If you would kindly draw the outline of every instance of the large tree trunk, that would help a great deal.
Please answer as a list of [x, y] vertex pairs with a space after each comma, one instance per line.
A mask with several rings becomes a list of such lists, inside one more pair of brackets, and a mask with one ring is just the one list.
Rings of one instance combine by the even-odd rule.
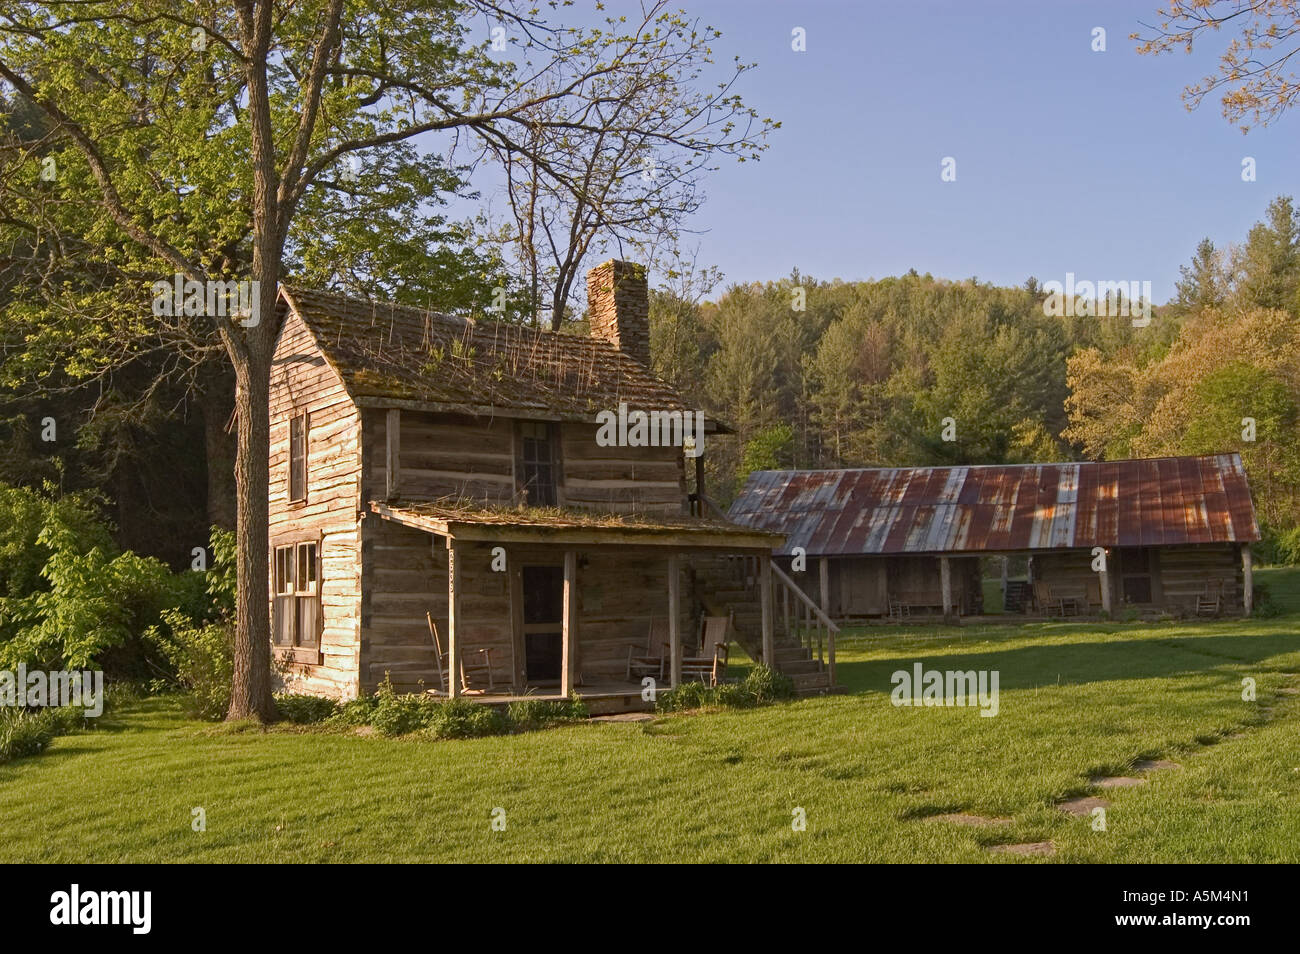
[[239, 410], [236, 464], [237, 536], [239, 542], [237, 564], [237, 598], [232, 695], [227, 719], [255, 718], [266, 722], [274, 718], [275, 710], [271, 686], [270, 649], [268, 519], [269, 456], [269, 354], [256, 354], [263, 349], [250, 348], [246, 366], [236, 368], [236, 399]]

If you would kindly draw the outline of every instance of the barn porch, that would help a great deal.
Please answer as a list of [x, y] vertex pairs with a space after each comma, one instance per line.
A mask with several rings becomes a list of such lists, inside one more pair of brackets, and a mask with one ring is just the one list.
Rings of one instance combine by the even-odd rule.
[[[758, 558], [767, 567], [778, 536], [713, 520], [662, 515], [627, 515], [534, 508], [462, 508], [423, 503], [371, 503], [362, 530], [374, 577], [365, 588], [362, 628], [371, 635], [363, 647], [362, 690], [367, 691], [387, 677], [397, 688], [500, 705], [522, 699], [562, 699], [577, 694], [596, 712], [644, 708], [642, 679], [647, 670], [631, 671], [629, 658], [661, 654], [664, 660], [657, 689], [676, 686], [696, 643], [698, 608], [691, 586], [690, 558], [703, 553], [741, 554]], [[463, 668], [468, 680], [447, 677]]]

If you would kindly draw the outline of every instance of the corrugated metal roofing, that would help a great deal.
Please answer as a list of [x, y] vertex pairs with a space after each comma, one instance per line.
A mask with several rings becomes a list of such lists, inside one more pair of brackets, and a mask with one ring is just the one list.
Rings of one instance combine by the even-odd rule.
[[1236, 453], [1224, 455], [1076, 463], [803, 471], [761, 471], [752, 473], [729, 513], [731, 520], [759, 529], [787, 534], [782, 555], [800, 546], [809, 556], [906, 553], [987, 552], [1122, 546], [1126, 547], [1258, 541], [1260, 536], [1243, 464]]

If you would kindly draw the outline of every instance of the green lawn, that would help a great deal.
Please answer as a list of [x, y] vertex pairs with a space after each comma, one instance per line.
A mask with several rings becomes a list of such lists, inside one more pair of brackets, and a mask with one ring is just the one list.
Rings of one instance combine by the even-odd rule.
[[[849, 694], [741, 711], [670, 716], [650, 725], [590, 723], [512, 737], [423, 743], [320, 731], [234, 731], [186, 720], [172, 701], [150, 700], [120, 709], [94, 731], [59, 739], [45, 755], [0, 766], [0, 861], [540, 861], [1020, 861], [983, 850], [995, 842], [1053, 840], [1058, 861], [1300, 861], [1300, 696], [1277, 692], [1300, 682], [1300, 571], [1259, 571], [1285, 615], [1252, 621], [1150, 624], [1047, 623], [1017, 626], [877, 628], [841, 640], [838, 673]], [[995, 669], [1001, 674], [1000, 714], [982, 719], [977, 708], [897, 708], [890, 704], [890, 673], [918, 661], [937, 669]], [[1161, 756], [1183, 764], [1140, 787], [1111, 791], [1106, 832], [1053, 808], [1055, 799], [1087, 791], [1090, 773], [1120, 773], [1137, 758]], [[1015, 820], [1006, 827], [966, 828], [924, 816], [957, 810]], [[207, 831], [191, 831], [191, 809], [206, 809]], [[1258, 701], [1242, 701], [1242, 678], [1258, 684]], [[807, 830], [792, 831], [794, 808], [806, 810]], [[506, 831], [492, 831], [491, 812], [505, 809]]]

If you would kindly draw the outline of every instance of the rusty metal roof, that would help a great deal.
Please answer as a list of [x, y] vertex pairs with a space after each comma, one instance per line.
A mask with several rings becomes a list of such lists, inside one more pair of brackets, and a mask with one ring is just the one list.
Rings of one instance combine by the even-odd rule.
[[1223, 455], [1074, 463], [800, 471], [754, 471], [727, 515], [736, 522], [787, 535], [781, 555], [801, 546], [809, 556], [914, 553], [995, 552], [1111, 546], [1127, 547], [1258, 541], [1260, 536], [1243, 464], [1236, 453]]

